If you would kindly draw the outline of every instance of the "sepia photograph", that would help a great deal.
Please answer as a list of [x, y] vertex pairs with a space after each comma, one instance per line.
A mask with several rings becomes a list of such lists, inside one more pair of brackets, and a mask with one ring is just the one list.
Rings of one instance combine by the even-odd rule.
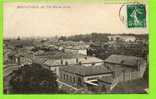
[[4, 10], [3, 19], [3, 29], [4, 31], [3, 38], [3, 94], [148, 94], [149, 86], [149, 56], [148, 58], [149, 50], [149, 44], [148, 40], [149, 36], [148, 27], [148, 7], [146, 3], [142, 4], [138, 3], [118, 4], [74, 4], [66, 3], [62, 4], [48, 3], [21, 3], [23, 2], [12, 3], [6, 2], [3, 6]]

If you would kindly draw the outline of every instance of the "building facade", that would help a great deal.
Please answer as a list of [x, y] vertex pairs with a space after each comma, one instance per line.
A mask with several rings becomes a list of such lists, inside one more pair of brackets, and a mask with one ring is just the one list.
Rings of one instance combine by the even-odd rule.
[[112, 76], [113, 72], [109, 70], [102, 65], [96, 66], [92, 66], [88, 67], [81, 65], [76, 65], [72, 66], [67, 66], [59, 68], [60, 72], [60, 75], [59, 80], [69, 85], [77, 88], [88, 89], [88, 84], [92, 84], [94, 85], [96, 84], [92, 83], [92, 81], [96, 81], [99, 78], [105, 77], [108, 76], [108, 77]]

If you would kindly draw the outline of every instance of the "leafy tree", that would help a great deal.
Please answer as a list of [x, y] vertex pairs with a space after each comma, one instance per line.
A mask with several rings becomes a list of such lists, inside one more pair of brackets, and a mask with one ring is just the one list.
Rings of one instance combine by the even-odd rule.
[[34, 64], [34, 63], [30, 65], [26, 65], [22, 67], [15, 71], [13, 71], [13, 76], [11, 77], [10, 84], [12, 88], [11, 93], [32, 93], [30, 94], [35, 93], [57, 93], [58, 91], [58, 86], [56, 80], [56, 75], [51, 71], [42, 67], [40, 64]]
[[66, 41], [68, 39], [64, 36], [62, 36], [58, 39], [61, 40]]

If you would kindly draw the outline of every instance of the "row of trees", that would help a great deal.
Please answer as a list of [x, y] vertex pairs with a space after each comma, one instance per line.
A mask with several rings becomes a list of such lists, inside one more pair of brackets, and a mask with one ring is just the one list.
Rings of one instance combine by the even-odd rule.
[[90, 49], [87, 50], [87, 54], [93, 56], [91, 55], [96, 55], [94, 56], [98, 57], [102, 59], [105, 59], [109, 56], [113, 54], [118, 54], [122, 55], [135, 56], [142, 57], [146, 59], [148, 54], [148, 45], [140, 44], [135, 44], [135, 45], [123, 43], [117, 43], [112, 46], [107, 45], [109, 44], [102, 45], [102, 44], [97, 46], [96, 44], [92, 45], [90, 45]]
[[118, 35], [123, 36], [135, 36], [137, 40], [138, 39], [146, 39], [147, 41], [148, 37], [148, 34], [117, 34], [103, 33], [93, 33], [89, 34], [82, 34], [66, 37], [67, 36], [62, 36], [58, 39], [65, 41], [70, 41], [68, 40], [73, 41], [84, 41], [85, 42], [94, 41], [99, 42], [97, 41], [103, 42], [107, 42], [109, 40], [108, 36]]
[[109, 35], [107, 34], [102, 34], [96, 33], [91, 33], [93, 34], [78, 35], [67, 37], [64, 36], [60, 37], [60, 40], [68, 41], [66, 40], [73, 41], [85, 41], [83, 42], [96, 41], [107, 42], [109, 40], [107, 36]]

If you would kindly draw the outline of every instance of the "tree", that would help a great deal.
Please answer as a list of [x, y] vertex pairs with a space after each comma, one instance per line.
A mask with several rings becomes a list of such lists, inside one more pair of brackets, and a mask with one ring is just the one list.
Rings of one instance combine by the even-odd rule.
[[58, 39], [61, 40], [66, 41], [68, 39], [64, 36], [62, 36]]
[[12, 72], [13, 76], [11, 77], [10, 84], [12, 88], [11, 93], [32, 93], [30, 94], [35, 93], [57, 93], [58, 91], [58, 86], [56, 80], [56, 75], [51, 71], [42, 67], [40, 64], [34, 64], [34, 63], [30, 65], [26, 65], [22, 67], [15, 71]]

